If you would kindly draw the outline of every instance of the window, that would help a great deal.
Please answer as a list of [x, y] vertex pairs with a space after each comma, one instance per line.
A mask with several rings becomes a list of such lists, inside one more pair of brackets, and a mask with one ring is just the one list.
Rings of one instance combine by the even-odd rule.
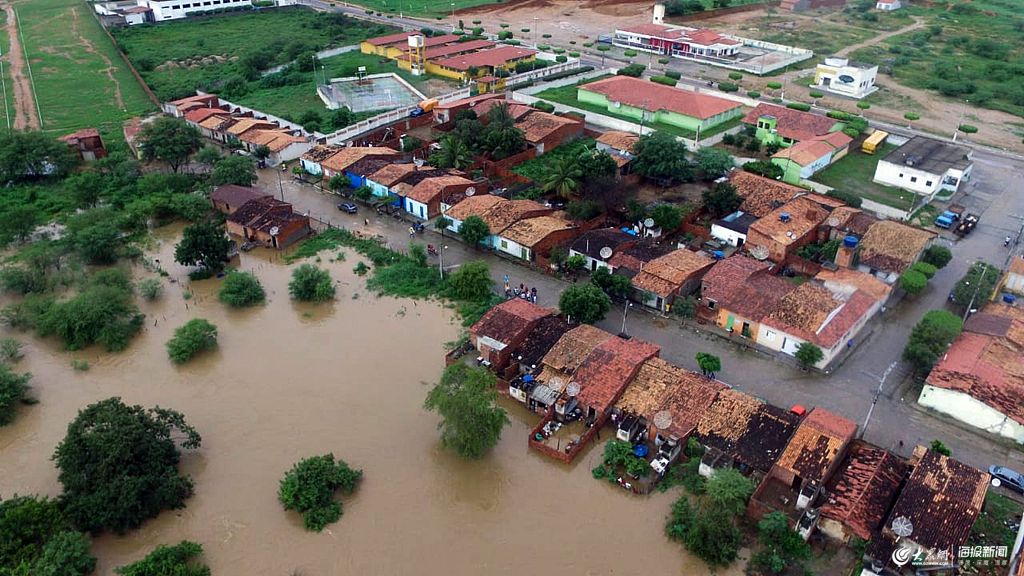
[[931, 187], [933, 185], [933, 181], [929, 180], [925, 182], [927, 187]]
[[707, 301], [707, 308], [710, 310], [716, 309], [715, 308], [717, 304], [716, 301], [709, 299]]
[[765, 335], [766, 342], [767, 341], [774, 341], [776, 334], [776, 333], [771, 330], [766, 330]]
[[502, 249], [506, 249], [508, 248], [508, 244], [507, 240], [502, 239], [500, 243]]
[[910, 180], [912, 183], [917, 182], [917, 178], [916, 176], [912, 176], [910, 179]]

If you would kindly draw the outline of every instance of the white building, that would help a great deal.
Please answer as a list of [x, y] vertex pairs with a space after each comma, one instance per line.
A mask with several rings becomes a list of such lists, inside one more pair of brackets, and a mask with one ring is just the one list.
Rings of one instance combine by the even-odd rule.
[[252, 7], [252, 0], [138, 0], [138, 5], [146, 7], [152, 10], [152, 20], [156, 22], [184, 18], [190, 15], [218, 10], [231, 9], [243, 7]]
[[816, 68], [814, 85], [832, 93], [858, 99], [865, 97], [878, 89], [875, 84], [878, 66], [853, 62], [845, 58], [833, 57], [825, 59], [824, 63], [818, 64]]
[[877, 0], [875, 7], [877, 10], [886, 11], [893, 11], [899, 9], [903, 7], [901, 0]]
[[714, 238], [736, 247], [741, 247], [745, 242], [750, 225], [759, 220], [756, 216], [741, 211], [737, 211], [723, 218], [712, 223], [711, 234]]
[[967, 147], [916, 135], [877, 163], [874, 182], [904, 189], [926, 197], [925, 201], [931, 200], [940, 190], [955, 192], [963, 180], [969, 179], [973, 166], [971, 158], [972, 150]]

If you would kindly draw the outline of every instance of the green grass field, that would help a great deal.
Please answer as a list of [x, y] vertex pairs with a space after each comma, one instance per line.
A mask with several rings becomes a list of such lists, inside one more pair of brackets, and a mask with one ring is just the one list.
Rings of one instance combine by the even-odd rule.
[[908, 210], [914, 200], [914, 194], [895, 188], [884, 186], [872, 181], [878, 161], [898, 147], [887, 142], [874, 155], [864, 154], [857, 148], [853, 148], [846, 156], [830, 166], [814, 175], [811, 179], [844, 192], [848, 192], [885, 205], [902, 210]]
[[414, 1], [406, 0], [361, 0], [349, 3], [358, 6], [362, 6], [370, 10], [387, 14], [389, 13], [438, 18], [443, 20], [446, 16], [450, 19], [454, 5], [456, 11], [466, 8], [501, 3], [497, 0], [418, 0]]
[[122, 120], [155, 109], [94, 17], [88, 4], [72, 0], [33, 0], [16, 5], [23, 43], [31, 70], [44, 130], [65, 133], [85, 127], [99, 127], [107, 132], [119, 132]]
[[[14, 108], [13, 94], [11, 77], [9, 73], [9, 63], [3, 62], [2, 81], [4, 89], [2, 94], [4, 105], [2, 111], [0, 111], [0, 129], [5, 129], [9, 130], [13, 124]], [[6, 28], [2, 27], [6, 24], [6, 12], [0, 10], [0, 46], [5, 52], [9, 47], [9, 39]]]

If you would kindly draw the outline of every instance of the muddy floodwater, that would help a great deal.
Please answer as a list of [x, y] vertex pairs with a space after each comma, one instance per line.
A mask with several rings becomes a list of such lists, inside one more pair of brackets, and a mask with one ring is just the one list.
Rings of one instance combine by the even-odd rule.
[[[564, 467], [527, 449], [527, 432], [535, 419], [515, 404], [506, 404], [512, 420], [497, 448], [482, 462], [465, 462], [438, 447], [435, 416], [421, 410], [424, 394], [443, 369], [443, 345], [461, 332], [451, 312], [438, 304], [372, 297], [352, 270], [359, 257], [351, 252], [343, 262], [324, 252], [320, 265], [329, 269], [338, 283], [338, 297], [331, 305], [300, 305], [290, 302], [286, 288], [291, 269], [272, 252], [242, 254], [241, 268], [256, 272], [268, 293], [267, 305], [244, 311], [229, 311], [215, 299], [217, 279], [189, 284], [183, 270], [173, 264], [173, 245], [180, 228], [158, 229], [152, 253], [179, 283], [166, 283], [162, 299], [141, 305], [147, 316], [145, 329], [124, 354], [107, 354], [97, 350], [66, 353], [56, 343], [18, 334], [27, 347], [17, 369], [30, 371], [38, 405], [22, 408], [14, 424], [0, 429], [0, 494], [59, 494], [57, 475], [50, 457], [77, 411], [91, 402], [118, 395], [127, 402], [179, 409], [204, 437], [201, 449], [183, 454], [182, 470], [193, 477], [197, 488], [184, 509], [166, 512], [125, 536], [103, 535], [94, 542], [99, 574], [111, 574], [114, 567], [139, 559], [156, 545], [190, 539], [203, 544], [205, 560], [217, 575], [456, 575], [531, 574], [702, 575], [710, 572], [663, 536], [663, 521], [675, 493], [635, 497], [590, 476], [600, 450], [589, 450], [574, 467]], [[330, 452], [365, 471], [364, 481], [355, 495], [344, 498], [344, 517], [319, 534], [305, 531], [297, 514], [284, 511], [275, 496], [281, 475], [301, 457]], [[182, 367], [172, 366], [163, 347], [175, 328], [194, 317], [204, 317], [218, 325], [220, 348]], [[74, 371], [71, 359], [88, 361], [88, 371]], [[183, 299], [186, 288], [195, 296]]]

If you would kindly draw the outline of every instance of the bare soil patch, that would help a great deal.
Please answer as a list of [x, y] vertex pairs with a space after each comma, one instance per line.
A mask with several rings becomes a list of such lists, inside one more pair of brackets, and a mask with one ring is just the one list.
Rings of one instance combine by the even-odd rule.
[[24, 51], [21, 45], [17, 24], [17, 19], [13, 6], [7, 3], [0, 4], [6, 15], [6, 29], [9, 40], [9, 44], [6, 56], [8, 60], [14, 98], [14, 112], [13, 127], [17, 130], [40, 130], [40, 125], [32, 88], [27, 70]]

